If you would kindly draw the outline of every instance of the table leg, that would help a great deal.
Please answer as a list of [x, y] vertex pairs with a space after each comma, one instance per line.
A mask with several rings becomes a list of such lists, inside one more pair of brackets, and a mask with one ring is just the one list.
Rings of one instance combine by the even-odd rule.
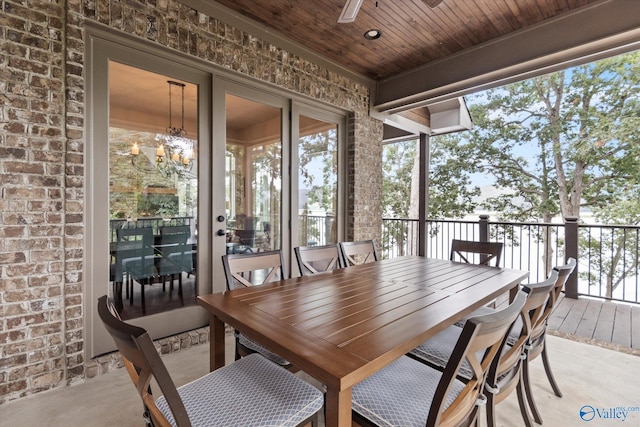
[[352, 425], [351, 404], [352, 396], [352, 392], [351, 388], [346, 389], [341, 391], [328, 385], [326, 395], [326, 416], [325, 423], [326, 427], [349, 427]]
[[509, 303], [512, 303], [515, 299], [520, 289], [520, 284], [517, 284], [517, 285], [511, 288], [509, 292]]
[[216, 316], [210, 313], [209, 317], [210, 327], [210, 372], [225, 365], [225, 324]]

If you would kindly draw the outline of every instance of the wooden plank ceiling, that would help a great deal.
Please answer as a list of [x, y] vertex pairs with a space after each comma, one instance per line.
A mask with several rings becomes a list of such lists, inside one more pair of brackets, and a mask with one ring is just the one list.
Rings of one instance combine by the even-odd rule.
[[[350, 23], [338, 23], [338, 18], [346, 0], [217, 0], [215, 1], [271, 29], [346, 68], [376, 81], [380, 81], [403, 72], [454, 54], [600, 0], [445, 0], [431, 8], [425, 0], [364, 0], [354, 22]], [[364, 33], [371, 29], [379, 29], [383, 35], [375, 40], [365, 40]]]

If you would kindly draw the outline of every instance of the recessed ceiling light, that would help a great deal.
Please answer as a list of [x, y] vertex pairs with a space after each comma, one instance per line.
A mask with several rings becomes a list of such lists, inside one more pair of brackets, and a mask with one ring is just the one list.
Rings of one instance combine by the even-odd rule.
[[373, 40], [377, 39], [381, 37], [381, 31], [377, 29], [373, 29], [366, 31], [364, 35], [365, 39], [369, 40]]

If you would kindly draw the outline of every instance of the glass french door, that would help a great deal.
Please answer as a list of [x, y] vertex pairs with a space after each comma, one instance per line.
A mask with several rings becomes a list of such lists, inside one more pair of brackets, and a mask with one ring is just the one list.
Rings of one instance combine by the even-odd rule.
[[93, 356], [113, 350], [115, 345], [102, 326], [95, 310], [97, 297], [108, 294], [123, 320], [145, 328], [154, 339], [205, 326], [208, 318], [196, 304], [197, 294], [210, 292], [213, 269], [207, 259], [212, 253], [210, 214], [213, 204], [209, 195], [211, 138], [210, 118], [211, 76], [167, 59], [96, 39], [92, 45], [89, 77], [90, 117], [87, 151], [88, 180], [87, 203], [87, 235], [90, 284], [86, 307], [90, 317], [89, 355]]
[[341, 150], [344, 142], [345, 115], [320, 109], [228, 81], [214, 82], [214, 119], [217, 111], [224, 112], [224, 136], [220, 136], [225, 148], [225, 203], [227, 223], [225, 232], [227, 253], [249, 253], [271, 250], [282, 250], [289, 274], [295, 276], [299, 275], [293, 256], [293, 246], [322, 245], [338, 242], [341, 238], [343, 197], [339, 178], [343, 169]]
[[293, 237], [294, 244], [301, 246], [318, 246], [337, 243], [341, 234], [339, 225], [340, 211], [342, 204], [339, 178], [341, 167], [340, 142], [344, 120], [343, 116], [299, 104], [294, 102], [292, 118], [294, 154], [292, 159], [294, 174], [292, 185], [298, 190], [293, 192], [292, 205], [297, 208], [297, 213], [294, 217], [295, 231]]
[[287, 117], [288, 102], [284, 99], [261, 92], [228, 83], [227, 89], [224, 94], [225, 114], [225, 203], [227, 223], [226, 228], [226, 252], [231, 254], [240, 253], [252, 253], [280, 249], [285, 250], [289, 246], [285, 241], [288, 235], [288, 229], [283, 229], [283, 222], [289, 215], [287, 211], [287, 189], [288, 177], [282, 173], [286, 168], [288, 147], [283, 142], [287, 133], [282, 117]]

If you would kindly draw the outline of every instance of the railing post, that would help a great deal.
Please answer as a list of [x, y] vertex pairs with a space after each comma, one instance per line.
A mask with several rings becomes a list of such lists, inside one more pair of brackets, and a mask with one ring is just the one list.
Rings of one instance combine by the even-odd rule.
[[[578, 261], [578, 217], [565, 217], [565, 263], [568, 258], [572, 257]], [[576, 261], [576, 266], [574, 271], [568, 278], [565, 284], [565, 297], [576, 299], [578, 298], [578, 264]]]
[[330, 241], [333, 236], [331, 232], [332, 230], [333, 218], [335, 217], [327, 215], [326, 217], [325, 215], [324, 228], [324, 241], [320, 244], [325, 245]]
[[419, 166], [420, 170], [419, 177], [419, 183], [418, 236], [418, 256], [427, 257], [427, 225], [429, 197], [429, 174], [430, 152], [430, 140], [428, 135], [420, 132], [419, 147]]
[[479, 241], [484, 242], [488, 242], [489, 240], [489, 228], [488, 221], [490, 216], [488, 215], [480, 215], [479, 218]]

